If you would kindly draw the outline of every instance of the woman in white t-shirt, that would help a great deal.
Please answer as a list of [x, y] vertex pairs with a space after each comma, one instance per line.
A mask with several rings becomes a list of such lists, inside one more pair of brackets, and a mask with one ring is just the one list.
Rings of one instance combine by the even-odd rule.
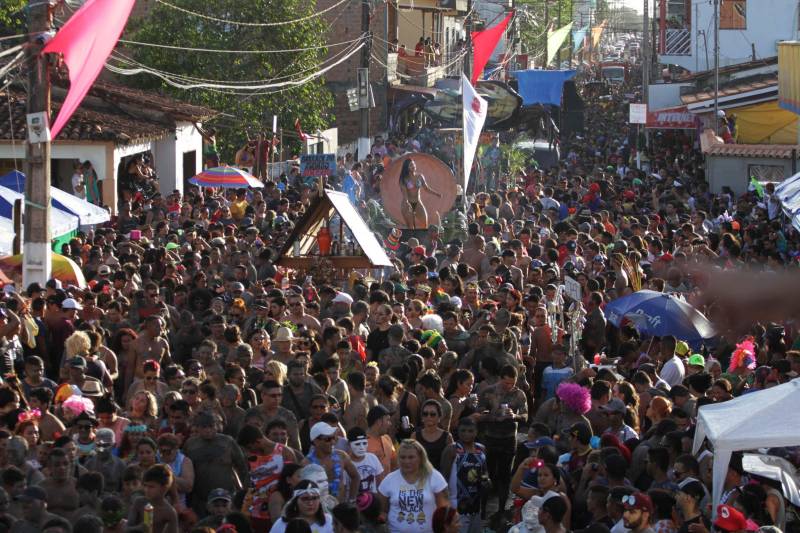
[[432, 533], [432, 517], [436, 508], [449, 505], [447, 484], [443, 476], [433, 468], [427, 457], [425, 450], [419, 442], [407, 439], [400, 444], [398, 452], [399, 468], [384, 478], [378, 489], [383, 508], [387, 510], [387, 522], [390, 533]]
[[292, 519], [300, 518], [306, 521], [311, 528], [312, 533], [333, 533], [333, 521], [331, 515], [324, 512], [321, 505], [319, 486], [312, 481], [302, 480], [295, 486], [292, 496], [285, 506], [281, 517], [272, 526], [269, 533], [284, 533], [288, 524]]

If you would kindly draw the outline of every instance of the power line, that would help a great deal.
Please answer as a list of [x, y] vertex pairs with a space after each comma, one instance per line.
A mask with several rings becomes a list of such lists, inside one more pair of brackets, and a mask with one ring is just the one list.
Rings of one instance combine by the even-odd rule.
[[[293, 78], [318, 69], [328, 63], [353, 50], [344, 49], [321, 62], [317, 63], [312, 66], [290, 74], [282, 75], [288, 67], [297, 64], [291, 61], [273, 77], [268, 79], [227, 81], [225, 82], [233, 85], [237, 85], [237, 89], [246, 89], [248, 85], [272, 83]], [[172, 78], [179, 81], [188, 82], [203, 82], [220, 83], [221, 80], [196, 77], [167, 71], [146, 65], [135, 60], [118, 51], [114, 51], [111, 58], [125, 65], [130, 66], [137, 67], [151, 73]], [[123, 68], [117, 66], [111, 65], [111, 67], [118, 69]]]
[[332, 64], [316, 72], [298, 80], [292, 80], [276, 83], [268, 83], [256, 85], [243, 86], [235, 85], [228, 83], [214, 83], [204, 82], [184, 84], [176, 82], [169, 76], [149, 68], [141, 68], [125, 69], [106, 64], [106, 68], [118, 74], [129, 76], [145, 73], [151, 74], [162, 79], [166, 83], [174, 87], [185, 90], [192, 89], [215, 89], [256, 90], [289, 87], [302, 85], [324, 74], [336, 66], [348, 59], [364, 46], [363, 42], [352, 49], [349, 53]]
[[195, 48], [135, 41], [119, 39], [122, 43], [148, 47], [175, 50], [194, 52], [216, 53], [229, 54], [269, 54], [286, 53], [319, 50], [326, 48], [346, 45], [351, 44], [363, 38], [363, 35], [356, 39], [340, 42], [311, 47], [275, 50], [235, 50], [217, 49]]
[[234, 21], [211, 16], [196, 12], [183, 8], [162, 0], [155, 0], [159, 3], [165, 6], [188, 15], [224, 24], [251, 27], [273, 27], [292, 24], [309, 20], [320, 16], [351, 0], [342, 0], [325, 9], [307, 16], [285, 21], [265, 23], [238, 21]]

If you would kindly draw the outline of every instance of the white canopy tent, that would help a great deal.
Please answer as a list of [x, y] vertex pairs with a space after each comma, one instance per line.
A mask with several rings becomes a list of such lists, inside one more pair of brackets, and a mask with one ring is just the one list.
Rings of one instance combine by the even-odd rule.
[[800, 411], [797, 407], [800, 403], [800, 377], [789, 382], [764, 390], [744, 395], [723, 403], [706, 405], [699, 409], [693, 448], [693, 453], [697, 453], [706, 438], [713, 446], [714, 455], [713, 464], [713, 505], [712, 509], [716, 509], [721, 497], [724, 482], [732, 453], [737, 451], [776, 447], [795, 446], [800, 442]]
[[794, 227], [800, 231], [800, 172], [786, 179], [775, 187], [775, 193], [782, 205], [782, 209], [786, 215], [791, 221]]

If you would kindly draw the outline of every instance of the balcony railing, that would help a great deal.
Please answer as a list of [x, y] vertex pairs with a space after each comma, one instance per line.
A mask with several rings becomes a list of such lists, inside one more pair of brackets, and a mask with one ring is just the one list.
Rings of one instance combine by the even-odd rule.
[[687, 56], [692, 55], [691, 46], [691, 30], [687, 29], [665, 29], [663, 42], [661, 44], [659, 50], [662, 55]]

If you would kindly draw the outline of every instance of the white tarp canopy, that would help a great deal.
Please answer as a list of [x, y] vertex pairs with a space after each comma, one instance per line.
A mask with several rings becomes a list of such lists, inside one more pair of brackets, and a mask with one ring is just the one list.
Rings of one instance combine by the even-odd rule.
[[[51, 208], [50, 213], [50, 233], [52, 238], [58, 237], [66, 234], [78, 229], [79, 223], [78, 217], [59, 209]], [[8, 220], [13, 220], [9, 206], [13, 206], [16, 199], [22, 199], [24, 205], [24, 196], [6, 187], [0, 186], [0, 203], [5, 204], [0, 210], [0, 218], [4, 218]], [[13, 240], [13, 229], [11, 236]]]
[[800, 377], [789, 382], [770, 388], [744, 395], [723, 403], [706, 405], [699, 408], [693, 448], [695, 455], [706, 438], [713, 446], [714, 455], [713, 464], [713, 509], [717, 508], [722, 493], [724, 481], [732, 452], [775, 447], [796, 446], [800, 439]]
[[775, 193], [781, 203], [783, 211], [791, 220], [794, 227], [800, 231], [800, 172], [779, 183], [775, 189]]
[[[86, 226], [104, 223], [110, 221], [110, 214], [107, 209], [93, 204], [83, 199], [73, 195], [56, 187], [50, 186], [51, 200], [51, 204], [53, 211], [58, 210], [78, 217], [81, 226]], [[20, 194], [25, 194], [26, 176], [22, 173], [17, 171], [13, 171], [1, 177], [0, 178], [0, 186], [8, 188]]]

